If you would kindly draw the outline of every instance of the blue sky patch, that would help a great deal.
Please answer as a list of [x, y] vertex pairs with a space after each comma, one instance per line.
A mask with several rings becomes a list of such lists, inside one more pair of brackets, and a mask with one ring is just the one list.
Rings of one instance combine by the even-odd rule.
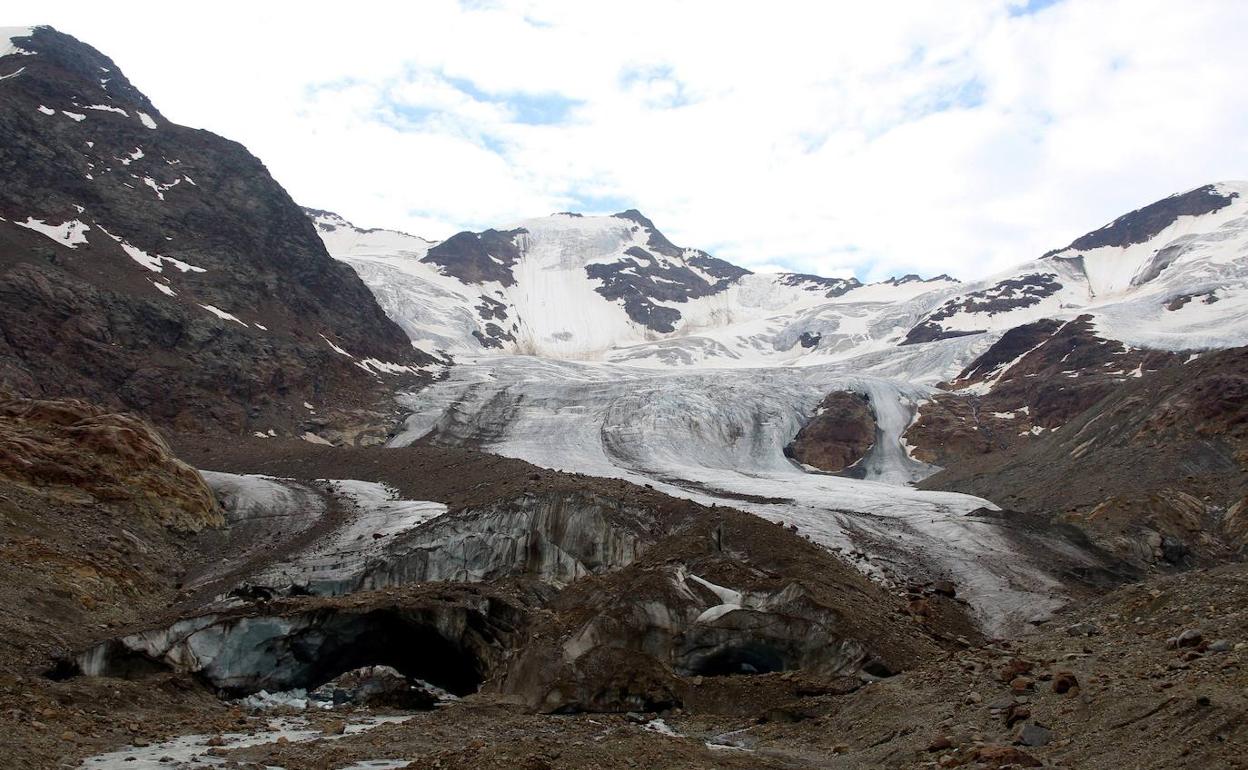
[[1062, 1], [1060, 0], [1026, 0], [1016, 5], [1010, 7], [1009, 12], [1010, 16], [1022, 16], [1034, 14]]

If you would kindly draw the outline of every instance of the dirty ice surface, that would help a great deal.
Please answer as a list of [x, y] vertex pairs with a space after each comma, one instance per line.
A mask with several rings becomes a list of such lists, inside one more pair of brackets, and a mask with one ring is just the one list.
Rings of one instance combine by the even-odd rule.
[[[1038, 564], [1015, 552], [994, 523], [967, 514], [981, 508], [996, 509], [992, 502], [967, 495], [914, 489], [911, 484], [936, 470], [908, 456], [900, 440], [917, 404], [931, 394], [928, 385], [918, 384], [897, 358], [807, 367], [749, 368], [705, 371], [641, 369], [614, 364], [561, 361], [519, 356], [460, 361], [447, 378], [403, 399], [412, 414], [392, 445], [407, 445], [434, 430], [440, 443], [469, 445], [555, 469], [624, 479], [702, 502], [729, 505], [787, 525], [826, 547], [870, 555], [858, 565], [876, 576], [953, 577], [988, 631], [996, 631], [1062, 604], [1055, 580]], [[809, 471], [785, 457], [782, 451], [829, 390], [846, 389], [869, 395], [881, 434], [862, 466], [866, 475], [862, 480]], [[966, 355], [955, 346], [971, 344], [954, 340], [944, 348], [951, 361]], [[927, 372], [940, 363], [928, 360], [919, 363]]]

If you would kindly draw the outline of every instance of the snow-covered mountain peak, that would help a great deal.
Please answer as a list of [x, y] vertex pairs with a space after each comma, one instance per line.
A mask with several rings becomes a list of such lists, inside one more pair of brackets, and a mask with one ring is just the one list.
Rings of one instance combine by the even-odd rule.
[[1033, 261], [966, 287], [965, 291], [945, 301], [910, 331], [906, 340], [910, 344], [993, 331], [998, 332], [1043, 318], [1070, 319], [1084, 313], [1093, 315], [1099, 334], [1138, 346], [1174, 350], [1231, 346], [1248, 343], [1248, 182], [1227, 182], [1207, 185], [1173, 195], [1133, 211]]
[[1225, 182], [1206, 185], [1168, 197], [1126, 214], [1101, 228], [1078, 238], [1065, 248], [1045, 255], [1047, 259], [1071, 261], [1076, 269], [1084, 271], [1091, 296], [1102, 297], [1132, 290], [1158, 278], [1187, 251], [1185, 247], [1211, 234], [1218, 233], [1220, 238], [1244, 229], [1248, 223], [1240, 221], [1248, 211], [1248, 182]]
[[548, 357], [612, 361], [647, 367], [804, 365], [869, 355], [884, 356], [897, 347], [982, 335], [987, 342], [1008, 329], [1043, 318], [1066, 319], [1092, 314], [1099, 333], [1137, 345], [1181, 349], [1218, 346], [1248, 337], [1248, 182], [1210, 184], [1140, 208], [1058, 250], [982, 281], [962, 284], [945, 274], [926, 279], [912, 273], [865, 285], [855, 278], [831, 278], [795, 273], [755, 274], [696, 249], [673, 245], [649, 219], [635, 209], [604, 217], [566, 213], [518, 221], [502, 229], [460, 233], [439, 243], [387, 230], [362, 230], [327, 212], [310, 212], [331, 254], [354, 265], [390, 314], [419, 346], [458, 354], [525, 353]]
[[556, 358], [619, 360], [645, 366], [726, 365], [769, 365], [842, 355], [862, 344], [875, 345], [900, 335], [921, 311], [904, 310], [901, 319], [872, 328], [876, 318], [892, 315], [917, 297], [942, 297], [958, 284], [944, 275], [924, 280], [913, 274], [865, 286], [855, 278], [829, 278], [795, 273], [755, 274], [697, 249], [674, 245], [647, 217], [634, 209], [611, 215], [556, 214], [514, 222], [500, 229], [459, 233], [439, 243], [390, 230], [362, 230], [331, 211], [306, 210], [332, 255], [351, 264], [372, 288], [381, 303], [418, 346], [464, 355], [488, 353], [527, 353]]

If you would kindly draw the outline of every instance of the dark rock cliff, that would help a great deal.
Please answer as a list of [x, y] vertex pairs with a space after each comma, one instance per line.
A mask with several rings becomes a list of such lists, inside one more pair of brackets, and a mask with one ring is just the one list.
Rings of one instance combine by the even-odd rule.
[[349, 267], [329, 257], [309, 220], [258, 159], [236, 142], [169, 122], [105, 55], [69, 36], [43, 26], [17, 41], [23, 52], [0, 58], [0, 63], [0, 195], [0, 387], [28, 397], [73, 396], [141, 412], [160, 423], [182, 428], [302, 432], [311, 402], [321, 413], [376, 407], [397, 377], [416, 381], [429, 357], [414, 349]]

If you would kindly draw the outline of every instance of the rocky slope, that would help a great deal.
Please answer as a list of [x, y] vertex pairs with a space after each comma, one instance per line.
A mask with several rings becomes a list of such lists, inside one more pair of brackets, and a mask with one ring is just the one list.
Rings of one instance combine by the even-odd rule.
[[[1055, 409], [1045, 410], [1045, 402], [1019, 402], [1029, 391], [1008, 387], [1008, 372], [1002, 376], [1004, 384], [981, 397], [952, 395], [937, 397], [935, 404], [975, 404], [979, 412], [1010, 416], [992, 426], [980, 419], [976, 436], [1023, 426], [1022, 436], [982, 455], [969, 441], [948, 457], [948, 469], [924, 482], [930, 486], [985, 494], [1019, 511], [1052, 517], [1079, 527], [1107, 549], [1140, 566], [1184, 566], [1235, 557], [1243, 552], [1243, 499], [1248, 490], [1245, 439], [1246, 406], [1244, 364], [1248, 349], [1235, 348], [1185, 359], [1148, 353], [1134, 371], [1141, 375], [1122, 377], [1121, 370], [1079, 392], [1085, 406], [1070, 411], [1068, 401], [1058, 401]], [[937, 416], [927, 423], [922, 417], [912, 430], [916, 441], [937, 434], [936, 421], [956, 420], [955, 409], [935, 406]], [[1115, 360], [1129, 361], [1134, 354], [1119, 350]]]
[[140, 412], [168, 426], [300, 434], [320, 420], [345, 424], [362, 420], [342, 413], [375, 407], [398, 383], [418, 381], [431, 358], [413, 349], [351, 269], [328, 257], [313, 227], [260, 162], [238, 143], [169, 122], [105, 55], [49, 27], [5, 31], [14, 51], [0, 57], [0, 197], [0, 385], [26, 397], [73, 396]]
[[[624, 483], [539, 471], [521, 462], [496, 460], [467, 498], [471, 453], [433, 448], [351, 450], [256, 438], [226, 451], [207, 445], [201, 463], [229, 469], [297, 469], [297, 478], [277, 481], [283, 486], [316, 484], [321, 464], [392, 487], [401, 497], [442, 500], [451, 508], [401, 529], [369, 517], [365, 506], [337, 512], [328, 504], [310, 525], [318, 536], [309, 540], [291, 521], [309, 502], [273, 495], [264, 478], [207, 473], [210, 483], [268, 504], [244, 507], [230, 501], [230, 529], [271, 545], [261, 560], [227, 543], [221, 551], [242, 563], [224, 582], [217, 567], [186, 576], [187, 593], [199, 597], [176, 612], [184, 617], [106, 642], [78, 658], [77, 668], [91, 674], [133, 675], [154, 667], [191, 673], [232, 692], [315, 687], [343, 671], [306, 668], [307, 653], [285, 662], [281, 649], [307, 650], [313, 639], [357, 652], [311, 655], [312, 660], [389, 665], [450, 690], [471, 692], [484, 683], [488, 691], [541, 710], [619, 710], [682, 702], [692, 677], [751, 671], [810, 670], [829, 676], [890, 675], [937, 653], [942, 638], [975, 634], [962, 606], [933, 594], [919, 616], [851, 568], [786, 529], [731, 509], [711, 509]], [[384, 627], [423, 642], [377, 649], [375, 661], [350, 640]], [[475, 673], [470, 684], [446, 678], [451, 653], [461, 655]], [[461, 475], [452, 485], [426, 470], [449, 461]], [[378, 544], [370, 549], [345, 549], [344, 530]], [[445, 583], [483, 585], [463, 591], [432, 588]], [[267, 530], [246, 527], [248, 518], [267, 525]], [[197, 589], [211, 575], [211, 593]], [[319, 542], [343, 544], [321, 552]], [[231, 479], [253, 479], [241, 488]], [[299, 598], [311, 594], [345, 599]]]

